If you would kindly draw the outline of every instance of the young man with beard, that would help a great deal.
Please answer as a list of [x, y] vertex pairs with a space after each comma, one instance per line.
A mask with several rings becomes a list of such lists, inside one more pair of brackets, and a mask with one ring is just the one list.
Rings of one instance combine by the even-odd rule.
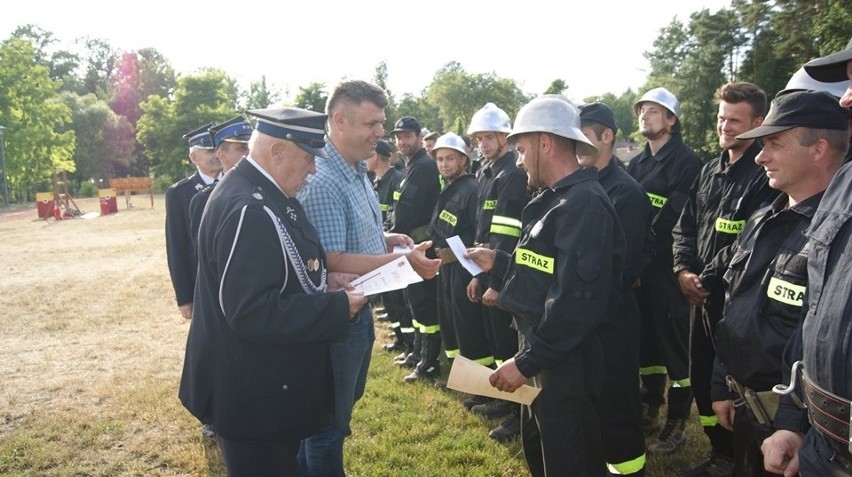
[[[477, 173], [478, 191], [477, 225], [475, 242], [480, 246], [512, 253], [521, 234], [520, 221], [522, 210], [528, 201], [526, 173], [516, 166], [518, 154], [509, 144], [507, 137], [511, 130], [510, 117], [493, 103], [488, 103], [473, 115], [468, 132], [476, 143], [482, 157], [480, 169]], [[487, 340], [496, 366], [511, 358], [518, 351], [517, 332], [513, 327], [511, 315], [495, 306], [504, 277], [485, 273], [471, 279], [467, 289], [468, 300], [482, 305], [486, 334], [480, 339]], [[472, 411], [487, 417], [506, 417], [498, 427], [489, 432], [490, 436], [502, 442], [515, 437], [520, 433], [519, 406], [507, 401], [475, 398], [464, 402]]]
[[715, 98], [718, 104], [717, 132], [721, 155], [704, 166], [692, 187], [678, 223], [673, 230], [674, 271], [681, 291], [693, 310], [696, 321], [693, 325], [690, 340], [690, 377], [701, 424], [711, 444], [711, 452], [707, 459], [691, 469], [681, 472], [682, 477], [729, 476], [733, 473], [733, 452], [731, 431], [720, 425], [712, 407], [710, 384], [715, 354], [713, 341], [717, 324], [721, 320], [725, 294], [722, 278], [730, 262], [730, 248], [742, 230], [746, 220], [758, 209], [771, 203], [778, 192], [769, 187], [763, 169], [754, 161], [762, 145], [756, 139], [740, 140], [737, 136], [760, 125], [763, 121], [766, 107], [766, 94], [752, 83], [736, 82], [724, 85], [717, 92]]
[[646, 432], [656, 432], [660, 427], [658, 420], [659, 408], [665, 401], [663, 394], [667, 374], [670, 382], [668, 397], [668, 413], [665, 424], [656, 441], [647, 448], [650, 453], [670, 454], [686, 440], [685, 427], [692, 400], [692, 390], [689, 375], [689, 359], [688, 342], [690, 321], [688, 305], [680, 291], [672, 269], [672, 229], [679, 218], [688, 196], [689, 190], [702, 165], [701, 161], [693, 151], [683, 143], [680, 131], [680, 107], [677, 98], [669, 91], [662, 87], [649, 90], [633, 106], [639, 121], [639, 130], [648, 140], [642, 152], [631, 160], [627, 172], [642, 185], [656, 213], [652, 223], [654, 242], [653, 258], [640, 278], [640, 284], [636, 291], [641, 317], [640, 367], [643, 389], [643, 425]]
[[533, 477], [568, 475], [604, 477], [607, 469], [602, 448], [597, 402], [600, 395], [604, 373], [604, 361], [598, 330], [608, 319], [620, 300], [625, 243], [618, 217], [598, 180], [596, 169], [580, 167], [577, 156], [594, 155], [597, 151], [580, 130], [579, 110], [564, 97], [546, 94], [521, 107], [509, 139], [514, 142], [527, 174], [529, 186], [542, 190], [524, 209], [522, 216], [522, 235], [513, 254], [482, 248], [469, 249], [468, 255], [485, 270], [505, 277], [497, 305], [512, 314], [521, 335], [520, 351], [492, 372], [489, 381], [498, 390], [512, 392], [529, 381], [542, 389], [531, 405], [522, 407], [521, 423], [524, 454]]

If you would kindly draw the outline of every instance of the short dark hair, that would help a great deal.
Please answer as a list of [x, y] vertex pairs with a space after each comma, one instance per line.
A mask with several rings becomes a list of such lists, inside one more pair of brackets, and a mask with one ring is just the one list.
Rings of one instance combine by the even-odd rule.
[[756, 85], [748, 82], [730, 82], [720, 87], [715, 94], [715, 99], [717, 103], [723, 101], [734, 104], [744, 102], [748, 103], [751, 107], [755, 117], [764, 117], [766, 113], [767, 103], [767, 97], [765, 92]]
[[[582, 127], [587, 127], [591, 129], [595, 134], [597, 140], [601, 140], [604, 131], [608, 130], [612, 131], [612, 129], [596, 121], [592, 121], [582, 125]], [[615, 137], [615, 133], [613, 130], [613, 138]]]
[[355, 105], [361, 104], [362, 102], [367, 101], [381, 108], [386, 108], [388, 104], [388, 99], [387, 95], [383, 89], [370, 83], [360, 80], [350, 80], [341, 82], [337, 85], [327, 103], [326, 112], [329, 116], [343, 103], [349, 103]]

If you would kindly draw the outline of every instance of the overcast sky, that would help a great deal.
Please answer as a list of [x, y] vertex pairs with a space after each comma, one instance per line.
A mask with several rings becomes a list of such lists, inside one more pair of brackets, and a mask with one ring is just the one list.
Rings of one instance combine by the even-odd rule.
[[265, 75], [272, 86], [291, 97], [311, 82], [325, 83], [329, 88], [342, 79], [372, 79], [377, 65], [384, 60], [388, 67], [388, 87], [398, 99], [406, 92], [419, 96], [437, 70], [450, 61], [458, 61], [469, 74], [490, 73], [515, 80], [525, 93], [542, 93], [552, 81], [561, 77], [569, 86], [568, 95], [577, 98], [640, 87], [649, 69], [642, 53], [649, 50], [660, 29], [676, 17], [688, 24], [689, 14], [706, 7], [713, 12], [729, 5], [730, 0], [678, 0], [652, 1], [596, 0], [575, 2], [552, 0], [464, 1], [429, 0], [421, 1], [268, 1], [200, 2], [195, 0], [97, 1], [26, 1], [5, 3], [0, 14], [0, 39], [6, 39], [17, 26], [31, 23], [53, 33], [65, 48], [72, 49], [73, 40], [86, 36], [107, 40], [115, 49], [130, 50], [152, 47], [161, 52], [181, 75], [205, 67], [217, 67], [239, 80], [242, 88]]

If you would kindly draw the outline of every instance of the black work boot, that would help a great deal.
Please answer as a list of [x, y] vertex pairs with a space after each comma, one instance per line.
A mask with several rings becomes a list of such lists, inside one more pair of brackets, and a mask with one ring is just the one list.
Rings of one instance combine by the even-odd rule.
[[413, 382], [421, 380], [433, 381], [441, 375], [439, 360], [441, 349], [441, 338], [440, 333], [424, 335], [421, 339], [421, 358], [414, 371], [410, 374], [404, 377], [404, 382]]
[[490, 437], [500, 442], [506, 442], [515, 438], [520, 435], [520, 405], [516, 403], [512, 403], [517, 409], [510, 412], [510, 413], [500, 424], [497, 428], [493, 429], [488, 433]]
[[423, 347], [423, 341], [422, 334], [418, 331], [414, 332], [413, 340], [410, 352], [396, 357], [393, 363], [398, 366], [406, 368], [415, 368], [420, 360], [421, 358], [421, 351]]

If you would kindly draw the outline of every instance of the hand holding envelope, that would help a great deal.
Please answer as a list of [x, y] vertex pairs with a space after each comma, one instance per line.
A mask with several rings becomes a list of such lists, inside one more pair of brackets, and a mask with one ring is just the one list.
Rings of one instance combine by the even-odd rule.
[[447, 387], [462, 392], [505, 400], [527, 405], [531, 404], [539, 393], [541, 389], [525, 384], [520, 385], [512, 392], [502, 391], [492, 386], [490, 379], [496, 372], [489, 368], [481, 365], [461, 356], [457, 356], [454, 360], [447, 383]]

